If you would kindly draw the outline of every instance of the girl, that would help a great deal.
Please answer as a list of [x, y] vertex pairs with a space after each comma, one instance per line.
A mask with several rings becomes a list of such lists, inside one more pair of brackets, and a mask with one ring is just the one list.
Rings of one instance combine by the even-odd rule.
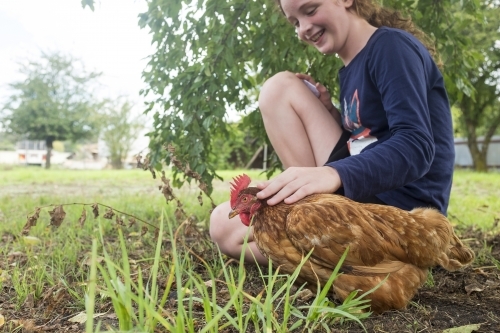
[[[277, 74], [265, 82], [259, 97], [259, 105], [268, 136], [286, 170], [281, 175], [257, 185], [262, 191], [257, 196], [272, 205], [283, 201], [289, 205], [312, 193], [338, 193], [357, 201], [391, 205], [408, 210], [418, 207], [434, 207], [446, 215], [450, 193], [454, 161], [454, 152], [451, 113], [442, 75], [432, 57], [434, 51], [423, 33], [408, 19], [404, 19], [397, 13], [382, 8], [372, 0], [281, 0], [279, 4], [288, 21], [295, 26], [300, 39], [327, 55], [337, 54], [344, 64], [339, 72], [340, 84], [340, 113], [333, 105], [327, 89], [308, 75], [285, 72]], [[234, 219], [228, 221], [229, 202], [218, 206], [211, 215], [210, 235], [224, 253], [239, 259], [248, 228]], [[256, 248], [250, 233], [246, 260], [264, 264], [268, 261]], [[304, 79], [317, 87], [316, 94], [304, 84]]]

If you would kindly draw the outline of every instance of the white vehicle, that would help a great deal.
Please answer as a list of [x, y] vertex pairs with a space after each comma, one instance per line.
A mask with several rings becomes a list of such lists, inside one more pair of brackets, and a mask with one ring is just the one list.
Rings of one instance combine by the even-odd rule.
[[35, 165], [44, 165], [46, 161], [46, 155], [47, 153], [45, 141], [24, 140], [17, 143], [16, 151], [18, 155], [18, 161], [20, 164]]

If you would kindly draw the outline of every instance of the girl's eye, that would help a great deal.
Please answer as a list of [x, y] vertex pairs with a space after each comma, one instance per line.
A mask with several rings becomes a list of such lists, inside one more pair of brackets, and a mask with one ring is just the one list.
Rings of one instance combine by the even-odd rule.
[[316, 7], [314, 7], [314, 8], [306, 12], [306, 15], [310, 16], [314, 15], [316, 11]]

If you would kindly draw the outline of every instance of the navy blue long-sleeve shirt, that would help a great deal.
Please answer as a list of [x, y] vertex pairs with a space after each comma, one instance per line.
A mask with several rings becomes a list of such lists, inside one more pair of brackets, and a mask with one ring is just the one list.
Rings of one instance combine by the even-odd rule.
[[381, 27], [372, 35], [367, 44], [348, 65], [340, 70], [340, 96], [342, 123], [343, 127], [352, 132], [349, 144], [351, 156], [347, 158], [326, 164], [338, 170], [347, 197], [358, 200], [375, 195], [385, 203], [408, 210], [418, 207], [435, 207], [446, 215], [451, 187], [454, 162], [454, 147], [452, 121], [448, 98], [445, 90], [443, 77], [428, 51], [420, 41], [408, 32], [392, 28]]

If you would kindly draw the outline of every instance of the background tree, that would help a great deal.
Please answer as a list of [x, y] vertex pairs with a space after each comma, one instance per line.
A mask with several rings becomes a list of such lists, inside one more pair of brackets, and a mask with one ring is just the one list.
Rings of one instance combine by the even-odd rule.
[[1, 123], [0, 125], [0, 151], [3, 150], [15, 150], [16, 146], [16, 143], [19, 139], [15, 134], [7, 132], [7, 130], [2, 128]]
[[74, 141], [91, 137], [96, 135], [98, 130], [97, 111], [103, 104], [97, 102], [92, 93], [92, 85], [100, 74], [86, 71], [82, 63], [70, 56], [57, 53], [47, 54], [43, 52], [39, 60], [31, 61], [21, 66], [20, 72], [25, 76], [24, 80], [10, 84], [13, 93], [3, 108], [3, 115], [2, 119], [5, 127], [11, 132], [32, 140], [45, 140], [47, 149], [46, 168], [50, 168], [50, 160], [52, 145], [55, 140], [67, 140]]
[[[148, 0], [148, 12], [140, 14], [139, 25], [150, 29], [152, 40], [157, 50], [151, 57], [143, 76], [149, 87], [142, 94], [150, 96], [149, 111], [153, 113], [154, 129], [150, 134], [151, 159], [160, 167], [161, 162], [170, 162], [163, 148], [164, 143], [172, 143], [176, 148], [177, 158], [183, 159], [209, 183], [216, 176], [214, 166], [209, 157], [215, 150], [212, 139], [215, 133], [227, 133], [225, 118], [226, 110], [232, 109], [249, 113], [244, 122], [262, 141], [266, 140], [260, 116], [251, 97], [267, 78], [280, 71], [307, 72], [330, 89], [332, 96], [338, 96], [337, 72], [342, 64], [336, 56], [324, 56], [298, 40], [294, 30], [271, 0], [265, 2], [246, 0]], [[460, 96], [473, 94], [473, 88], [466, 73], [468, 69], [477, 68], [481, 58], [471, 46], [471, 40], [459, 30], [471, 22], [482, 19], [478, 16], [479, 0], [386, 0], [382, 4], [394, 7], [412, 16], [414, 20], [436, 43], [444, 64], [444, 77], [453, 102]], [[174, 173], [174, 185], [179, 185], [183, 182]], [[82, 0], [82, 6], [92, 4], [93, 0]], [[456, 15], [457, 8], [468, 15]]]
[[[499, 131], [500, 123], [500, 46], [499, 39], [500, 19], [500, 1], [484, 1], [480, 9], [484, 16], [484, 23], [473, 22], [462, 30], [463, 34], [469, 37], [472, 41], [472, 46], [484, 59], [477, 67], [467, 69], [466, 74], [475, 89], [474, 93], [469, 95], [460, 95], [456, 104], [460, 111], [458, 117], [459, 131], [465, 134], [475, 170], [484, 172], [488, 170], [487, 161], [487, 153], [492, 136]], [[483, 143], [477, 143], [480, 135], [484, 136]]]
[[105, 111], [102, 117], [104, 125], [102, 129], [101, 138], [105, 142], [109, 152], [111, 166], [115, 169], [122, 169], [133, 144], [139, 136], [140, 131], [144, 130], [144, 121], [143, 117], [134, 115], [133, 106], [129, 101], [118, 101], [120, 102], [110, 103], [105, 107]]

